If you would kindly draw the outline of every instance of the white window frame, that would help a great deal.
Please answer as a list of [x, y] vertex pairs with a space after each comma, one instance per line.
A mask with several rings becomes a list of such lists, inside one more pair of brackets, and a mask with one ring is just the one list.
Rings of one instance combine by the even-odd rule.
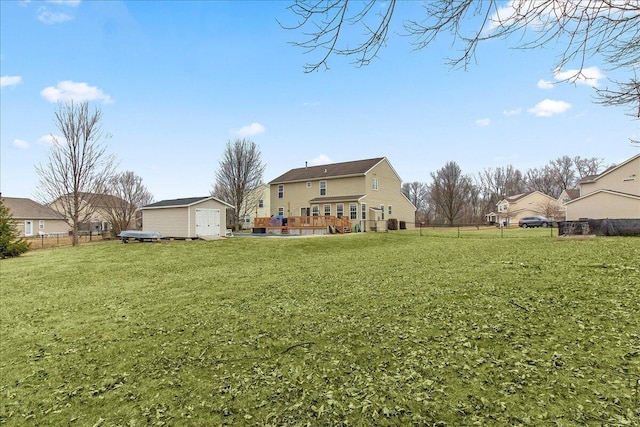
[[39, 230], [44, 230], [45, 228], [45, 220], [39, 220]]
[[325, 204], [324, 207], [324, 215], [326, 216], [330, 216], [331, 214], [331, 205], [329, 204]]
[[284, 216], [284, 207], [278, 207], [278, 215], [280, 215]]
[[278, 187], [278, 197], [279, 199], [283, 199], [284, 197], [284, 184], [279, 184]]
[[25, 236], [32, 236], [33, 234], [33, 222], [30, 220], [25, 220], [24, 225], [24, 232]]
[[350, 203], [349, 207], [350, 209], [350, 217], [349, 215], [350, 220], [357, 220], [358, 217], [357, 212], [357, 204], [355, 203]]
[[391, 217], [392, 215], [392, 205], [388, 205], [388, 216]]
[[319, 207], [320, 206], [316, 204], [311, 206], [312, 210], [312, 216], [320, 216], [319, 211], [320, 213]]
[[339, 219], [340, 218], [344, 216], [344, 204], [340, 203], [336, 204], [336, 215]]
[[378, 178], [373, 178], [372, 181], [372, 189], [375, 191], [377, 191], [379, 187]]
[[327, 194], [327, 181], [321, 181], [319, 182], [320, 194], [318, 195], [322, 196], [326, 196]]
[[366, 208], [366, 203], [361, 203], [361, 218], [362, 220], [366, 220], [367, 219]]

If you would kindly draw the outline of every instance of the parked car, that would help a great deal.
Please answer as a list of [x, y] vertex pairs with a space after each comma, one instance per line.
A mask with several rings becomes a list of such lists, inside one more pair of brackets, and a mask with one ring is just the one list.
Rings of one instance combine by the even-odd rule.
[[553, 221], [545, 217], [541, 216], [530, 216], [520, 219], [518, 225], [523, 228], [536, 227], [550, 227], [553, 225]]

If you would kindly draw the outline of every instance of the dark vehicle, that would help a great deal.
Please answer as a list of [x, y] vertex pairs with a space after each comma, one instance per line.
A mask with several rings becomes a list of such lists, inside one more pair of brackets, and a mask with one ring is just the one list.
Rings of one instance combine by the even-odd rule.
[[527, 216], [529, 217], [524, 217], [519, 221], [518, 225], [523, 228], [536, 227], [550, 227], [553, 225], [553, 221], [545, 217], [541, 216]]

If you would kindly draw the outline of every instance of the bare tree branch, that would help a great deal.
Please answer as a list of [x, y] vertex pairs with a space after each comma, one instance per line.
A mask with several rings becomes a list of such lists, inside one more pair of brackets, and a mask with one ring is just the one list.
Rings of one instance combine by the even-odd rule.
[[[606, 68], [630, 76], [628, 80], [610, 81], [614, 88], [596, 92], [600, 104], [611, 106], [619, 105], [634, 107], [634, 118], [640, 118], [640, 100], [635, 76], [640, 61], [640, 0], [511, 0], [507, 2], [495, 0], [425, 0], [423, 19], [409, 19], [404, 22], [405, 35], [411, 37], [416, 50], [428, 48], [439, 36], [447, 36], [451, 39], [452, 51], [460, 53], [447, 59], [450, 66], [466, 68], [475, 58], [479, 43], [494, 39], [516, 39], [516, 49], [535, 49], [545, 46], [557, 46], [560, 50], [552, 69], [561, 70], [569, 66], [575, 71], [564, 79], [575, 82], [590, 77], [584, 72], [586, 61], [595, 57], [606, 63]], [[311, 72], [323, 67], [327, 68], [330, 55], [353, 56], [358, 67], [369, 64], [386, 44], [393, 16], [399, 3], [394, 0], [388, 2], [337, 0], [296, 0], [289, 8], [298, 19], [297, 25], [290, 26], [280, 25], [284, 28], [303, 31], [305, 39], [291, 44], [303, 48], [307, 54], [320, 50], [320, 59], [306, 63], [305, 72]], [[355, 27], [364, 30], [354, 44], [348, 44], [353, 34], [347, 30]]]
[[102, 113], [98, 108], [91, 112], [88, 103], [75, 104], [71, 101], [65, 104], [59, 104], [58, 109], [55, 113], [55, 122], [64, 139], [59, 140], [53, 136], [54, 142], [48, 154], [47, 164], [36, 165], [36, 171], [40, 177], [37, 196], [42, 202], [47, 203], [63, 215], [73, 231], [72, 245], [78, 244], [78, 232], [80, 225], [88, 221], [95, 212], [97, 201], [114, 173], [116, 165], [115, 157], [107, 153], [103, 141], [111, 136], [103, 133], [101, 127]]

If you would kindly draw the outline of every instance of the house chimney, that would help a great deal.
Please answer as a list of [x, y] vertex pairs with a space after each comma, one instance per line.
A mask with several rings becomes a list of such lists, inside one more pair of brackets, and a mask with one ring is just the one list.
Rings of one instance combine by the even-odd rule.
[[305, 161], [305, 169], [307, 169], [308, 163], [309, 162]]

